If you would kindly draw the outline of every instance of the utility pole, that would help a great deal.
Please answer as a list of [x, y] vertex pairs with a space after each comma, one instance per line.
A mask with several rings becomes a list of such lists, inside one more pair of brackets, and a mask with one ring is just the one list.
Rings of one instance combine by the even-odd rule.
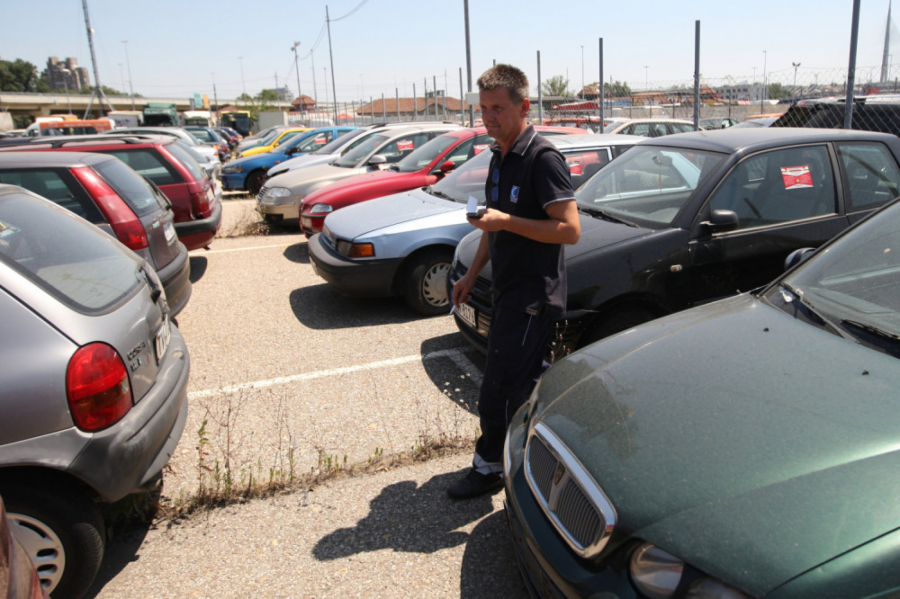
[[298, 62], [297, 53], [297, 47], [302, 43], [298, 41], [293, 44], [292, 49], [295, 56], [295, 69], [297, 78], [298, 90], [298, 104], [299, 110], [302, 116], [303, 106], [302, 95], [301, 91], [300, 82]]
[[[327, 4], [326, 6], [326, 22], [328, 34], [330, 62], [332, 74], [332, 82], [334, 102], [334, 116], [333, 118], [336, 123], [337, 120], [337, 110], [336, 89], [334, 72], [332, 44], [330, 26], [330, 19]], [[327, 89], [326, 94], [327, 96]]]
[[84, 14], [88, 40], [90, 50], [95, 81], [95, 89], [92, 95], [87, 108], [83, 117], [86, 119], [92, 107], [94, 96], [96, 95], [101, 119], [104, 115], [103, 108], [103, 100], [107, 100], [106, 101], [112, 111], [113, 107], [102, 91], [92, 37], [93, 31], [90, 24], [87, 0], [82, 0]]

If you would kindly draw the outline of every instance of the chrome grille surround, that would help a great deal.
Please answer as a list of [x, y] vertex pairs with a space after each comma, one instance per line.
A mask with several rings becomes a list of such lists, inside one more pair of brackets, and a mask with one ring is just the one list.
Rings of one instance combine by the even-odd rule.
[[583, 558], [590, 559], [598, 555], [607, 543], [615, 527], [617, 520], [615, 509], [604, 493], [580, 462], [550, 428], [543, 423], [538, 423], [530, 431], [525, 454], [525, 475], [530, 489], [553, 526], [574, 552]]

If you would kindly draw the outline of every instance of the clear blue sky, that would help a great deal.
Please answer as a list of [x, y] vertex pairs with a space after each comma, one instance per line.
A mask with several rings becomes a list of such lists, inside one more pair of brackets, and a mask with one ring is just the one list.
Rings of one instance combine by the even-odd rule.
[[[582, 0], [559, 2], [528, 0], [469, 0], [473, 80], [495, 60], [519, 65], [531, 79], [533, 93], [537, 79], [537, 51], [541, 51], [541, 77], [568, 76], [572, 90], [581, 89], [583, 67], [585, 84], [598, 80], [598, 38], [604, 38], [604, 78], [626, 81], [639, 90], [648, 80], [651, 87], [692, 81], [694, 63], [694, 22], [701, 20], [701, 74], [717, 85], [727, 76], [739, 80], [761, 79], [764, 65], [771, 80], [790, 82], [794, 72], [791, 62], [800, 62], [798, 82], [845, 73], [848, 65], [852, 0], [760, 0], [738, 3], [728, 0], [645, 0], [641, 2]], [[325, 100], [325, 68], [328, 75], [328, 99], [332, 99], [325, 2], [297, 0], [190, 2], [170, 0], [88, 0], [101, 83], [127, 92], [129, 62], [135, 92], [145, 96], [184, 97], [194, 92], [211, 94], [214, 77], [220, 99], [270, 88], [287, 83], [296, 95], [297, 85], [292, 44], [299, 40], [300, 80], [303, 93], [312, 97], [313, 74], [310, 50], [314, 45], [315, 81], [319, 101]], [[413, 82], [420, 96], [425, 77], [431, 90], [434, 78], [452, 96], [459, 96], [459, 68], [467, 78], [463, 0], [369, 0], [350, 16], [336, 21], [360, 5], [361, 0], [333, 0], [329, 2], [337, 97], [344, 100], [395, 95], [411, 96]], [[27, 59], [43, 71], [48, 56], [76, 57], [80, 65], [92, 68], [81, 0], [6, 1], [2, 9], [4, 26], [0, 42], [0, 59]], [[859, 82], [880, 66], [888, 0], [862, 1], [857, 68]], [[900, 74], [900, 38], [898, 34], [896, 63]], [[900, 3], [894, 9], [894, 21], [900, 20]]]

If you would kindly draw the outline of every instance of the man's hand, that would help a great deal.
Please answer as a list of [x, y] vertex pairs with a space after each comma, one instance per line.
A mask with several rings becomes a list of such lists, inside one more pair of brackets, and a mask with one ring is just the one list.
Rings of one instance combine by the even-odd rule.
[[457, 307], [463, 303], [467, 303], [471, 298], [470, 292], [474, 287], [475, 281], [468, 273], [455, 282], [453, 286], [451, 300], [453, 305]]
[[490, 208], [487, 208], [479, 219], [467, 218], [469, 223], [485, 232], [494, 232], [504, 230], [510, 220], [510, 215], [501, 211]]

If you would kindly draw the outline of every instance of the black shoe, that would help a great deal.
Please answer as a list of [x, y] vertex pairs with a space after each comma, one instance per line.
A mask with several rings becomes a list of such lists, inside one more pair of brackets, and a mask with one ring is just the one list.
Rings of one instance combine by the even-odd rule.
[[476, 469], [472, 468], [466, 475], [451, 486], [447, 490], [449, 497], [455, 499], [466, 499], [473, 498], [492, 491], [502, 486], [503, 482], [501, 475], [497, 473], [492, 473], [487, 475], [479, 473]]

